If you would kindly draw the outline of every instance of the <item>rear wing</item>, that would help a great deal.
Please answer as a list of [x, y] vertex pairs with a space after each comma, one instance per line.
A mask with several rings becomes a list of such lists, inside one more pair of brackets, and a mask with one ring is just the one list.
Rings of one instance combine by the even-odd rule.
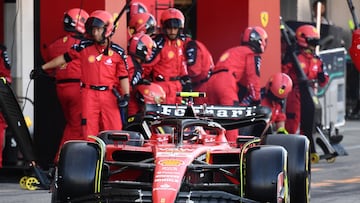
[[223, 126], [227, 130], [231, 129], [235, 129], [251, 125], [258, 123], [263, 123], [267, 124], [269, 122], [271, 115], [271, 109], [267, 107], [259, 106], [247, 107], [233, 106], [195, 105], [191, 106], [187, 105], [179, 105], [157, 104], [146, 104], [145, 109], [145, 117], [149, 118], [150, 117], [164, 118], [175, 117], [180, 119], [183, 118], [189, 118], [189, 115], [193, 115], [192, 118], [198, 118], [209, 119], [213, 121], [217, 122]]

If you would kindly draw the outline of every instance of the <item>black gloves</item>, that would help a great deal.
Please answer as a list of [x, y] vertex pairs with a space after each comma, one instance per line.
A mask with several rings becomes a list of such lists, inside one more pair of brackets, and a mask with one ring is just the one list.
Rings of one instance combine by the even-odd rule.
[[188, 67], [189, 66], [194, 65], [196, 63], [197, 51], [197, 45], [195, 40], [192, 40], [188, 42], [185, 47], [185, 53], [186, 53], [185, 55]]
[[243, 99], [240, 103], [240, 106], [258, 106], [260, 105], [260, 101], [258, 100], [252, 100], [254, 99], [250, 96], [248, 96], [244, 98]]
[[120, 108], [126, 108], [128, 105], [128, 103], [130, 99], [130, 95], [128, 94], [127, 94], [123, 95], [123, 97], [119, 100], [119, 104]]
[[42, 76], [48, 76], [48, 74], [40, 67], [36, 68], [34, 68], [30, 73], [30, 79], [36, 79]]
[[149, 80], [145, 79], [140, 79], [138, 83], [136, 84], [139, 85], [150, 85], [151, 83]]
[[112, 91], [115, 96], [117, 100], [117, 102], [120, 108], [126, 108], [128, 106], [128, 102], [130, 98], [130, 95], [128, 94], [126, 94], [122, 97], [116, 88], [113, 88]]
[[324, 72], [320, 72], [317, 74], [318, 82], [322, 83], [326, 81], [325, 73]]
[[182, 85], [182, 91], [187, 92], [191, 92], [192, 90], [192, 86], [190, 77], [186, 75], [187, 76], [182, 76], [180, 79], [180, 81]]

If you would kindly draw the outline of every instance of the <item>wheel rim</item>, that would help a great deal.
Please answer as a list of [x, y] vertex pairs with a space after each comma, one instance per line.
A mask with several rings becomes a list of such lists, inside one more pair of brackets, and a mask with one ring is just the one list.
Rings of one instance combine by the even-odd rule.
[[20, 179], [19, 183], [21, 188], [23, 189], [27, 189], [26, 186], [26, 181], [28, 178], [28, 176], [24, 176]]
[[40, 183], [39, 182], [36, 178], [32, 177], [31, 177], [27, 179], [26, 182], [26, 189], [31, 190], [35, 190], [39, 187], [36, 186]]
[[319, 162], [320, 158], [318, 154], [316, 153], [312, 153], [311, 156], [311, 162], [314, 163], [314, 164]]

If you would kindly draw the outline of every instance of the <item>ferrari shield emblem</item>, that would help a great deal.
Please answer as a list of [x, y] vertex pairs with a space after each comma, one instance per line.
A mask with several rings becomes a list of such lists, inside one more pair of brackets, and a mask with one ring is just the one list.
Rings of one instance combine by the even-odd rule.
[[262, 11], [260, 15], [261, 21], [261, 23], [263, 27], [266, 27], [269, 21], [269, 13], [265, 11], [263, 11], [263, 13]]

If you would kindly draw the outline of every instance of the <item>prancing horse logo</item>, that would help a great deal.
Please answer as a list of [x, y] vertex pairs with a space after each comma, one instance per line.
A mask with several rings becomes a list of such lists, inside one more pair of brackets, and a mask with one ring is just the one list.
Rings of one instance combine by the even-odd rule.
[[266, 27], [269, 21], [269, 13], [265, 11], [263, 11], [263, 13], [262, 11], [260, 15], [261, 19], [261, 22], [263, 27]]

